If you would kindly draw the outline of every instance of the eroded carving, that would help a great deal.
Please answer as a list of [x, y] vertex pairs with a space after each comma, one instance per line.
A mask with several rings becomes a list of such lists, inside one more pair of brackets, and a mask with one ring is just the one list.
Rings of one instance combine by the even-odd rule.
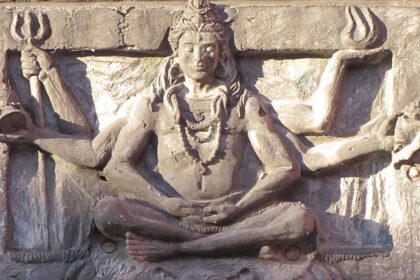
[[398, 169], [402, 168], [406, 174], [408, 178], [415, 181], [419, 180], [420, 174], [420, 102], [413, 102], [406, 106], [399, 115], [396, 124], [395, 133], [394, 148], [392, 156], [392, 161], [395, 167]]
[[[326, 142], [309, 144], [304, 137], [327, 135], [332, 125], [340, 96], [343, 77], [350, 66], [376, 64], [390, 56], [390, 51], [383, 49], [364, 50], [373, 46], [380, 35], [377, 23], [370, 10], [364, 10], [365, 19], [353, 19], [359, 12], [352, 8], [347, 10], [347, 16], [353, 20], [344, 33], [354, 45], [342, 44], [353, 49], [337, 51], [329, 58], [316, 88], [308, 98], [274, 102], [271, 108], [255, 93], [245, 87], [240, 79], [227, 26], [221, 21], [215, 6], [207, 1], [191, 1], [187, 3], [184, 12], [170, 30], [169, 40], [173, 53], [165, 62], [147, 93], [139, 98], [129, 115], [117, 120], [93, 138], [92, 129], [77, 100], [61, 78], [52, 55], [40, 48], [36, 41], [44, 38], [47, 33], [46, 18], [39, 16], [40, 30], [36, 36], [32, 29], [31, 16], [26, 16], [23, 21], [16, 14], [11, 27], [13, 38], [23, 43], [21, 56], [23, 76], [28, 79], [38, 105], [31, 111], [33, 122], [17, 100], [3, 103], [0, 121], [0, 141], [11, 144], [29, 144], [81, 167], [97, 170], [100, 178], [115, 191], [112, 196], [98, 197], [93, 209], [93, 218], [97, 228], [108, 239], [101, 243], [101, 250], [107, 255], [120, 255], [122, 238], [130, 258], [124, 258], [124, 262], [133, 261], [137, 265], [178, 256], [206, 256], [235, 255], [264, 256], [285, 266], [284, 276], [315, 278], [342, 277], [339, 270], [315, 260], [316, 245], [313, 237], [316, 227], [314, 215], [301, 203], [280, 201], [286, 190], [301, 177], [333, 168], [355, 158], [379, 151], [393, 151], [394, 166], [409, 165], [408, 175], [413, 181], [418, 179], [418, 152], [419, 148], [418, 103], [408, 107], [399, 118], [393, 135], [393, 121], [396, 116], [381, 115], [372, 129], [359, 134]], [[53, 251], [13, 252], [8, 255], [18, 263], [75, 262], [74, 267], [68, 268], [69, 274], [76, 274], [87, 266], [87, 249]], [[143, 278], [150, 274], [153, 279], [261, 279], [247, 266], [229, 277], [212, 270], [187, 272], [182, 278], [159, 267], [148, 272], [134, 269], [130, 275]], [[258, 157], [262, 167], [256, 182], [249, 186], [241, 185], [240, 176], [247, 148]], [[57, 115], [58, 131], [51, 128], [42, 120], [41, 82]], [[155, 170], [150, 170], [138, 165], [145, 156], [147, 147], [153, 147], [156, 159]], [[354, 36], [355, 23], [366, 22], [363, 39]], [[20, 119], [8, 118], [11, 107]], [[42, 168], [44, 159], [38, 162], [38, 172], [43, 176]], [[26, 31], [19, 31], [19, 21]], [[274, 118], [272, 109], [276, 112], [279, 122]], [[40, 197], [48, 191], [40, 189]]]
[[381, 31], [379, 23], [377, 19], [370, 9], [367, 7], [360, 8], [355, 6], [346, 6], [346, 17], [347, 23], [346, 27], [342, 30], [341, 37], [342, 43], [346, 48], [361, 49], [365, 49], [373, 47], [377, 44], [381, 36]]

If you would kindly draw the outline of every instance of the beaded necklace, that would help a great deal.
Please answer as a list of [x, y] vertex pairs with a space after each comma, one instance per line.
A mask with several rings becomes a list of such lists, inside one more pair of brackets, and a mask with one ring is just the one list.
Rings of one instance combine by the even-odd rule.
[[[220, 94], [213, 99], [211, 109], [211, 116], [208, 120], [198, 121], [194, 120], [194, 121], [188, 119], [185, 115], [181, 113], [181, 107], [176, 93], [178, 88], [173, 88], [169, 90], [167, 98], [169, 99], [175, 114], [175, 124], [179, 133], [184, 152], [193, 164], [195, 165], [197, 173], [204, 175], [207, 170], [207, 165], [211, 163], [215, 158], [220, 147], [222, 136], [222, 126], [223, 118], [222, 114], [223, 100]], [[191, 139], [193, 143], [204, 143], [210, 141], [213, 135], [215, 135], [214, 139], [215, 143], [214, 147], [206, 158], [202, 158], [198, 150], [194, 148], [189, 139]], [[191, 109], [199, 107], [204, 105], [201, 99], [194, 100], [190, 99], [189, 102], [186, 100]], [[207, 136], [203, 138], [198, 137], [195, 133], [206, 129], [210, 130]], [[207, 110], [208, 108], [202, 107], [201, 109]]]

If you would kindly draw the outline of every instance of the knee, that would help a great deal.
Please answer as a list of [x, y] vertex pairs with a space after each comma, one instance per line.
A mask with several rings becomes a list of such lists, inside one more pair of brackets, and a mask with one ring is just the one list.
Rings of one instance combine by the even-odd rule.
[[291, 217], [293, 217], [291, 220], [291, 224], [294, 229], [294, 231], [297, 236], [295, 237], [303, 237], [309, 235], [314, 231], [315, 227], [315, 220], [313, 215], [307, 208], [302, 205], [296, 205], [292, 207], [291, 208], [290, 212]]
[[115, 197], [109, 196], [100, 199], [96, 204], [93, 209], [93, 213], [94, 221], [99, 230], [103, 232], [107, 232], [108, 231], [119, 224], [119, 219], [121, 214], [120, 199]]
[[313, 215], [303, 204], [289, 203], [284, 203], [277, 210], [277, 215], [275, 223], [277, 228], [286, 234], [287, 239], [299, 239], [309, 235], [314, 231], [315, 227], [315, 220]]
[[307, 209], [305, 209], [303, 216], [304, 226], [303, 224], [304, 233], [307, 235], [311, 234], [315, 229], [315, 219], [312, 213]]

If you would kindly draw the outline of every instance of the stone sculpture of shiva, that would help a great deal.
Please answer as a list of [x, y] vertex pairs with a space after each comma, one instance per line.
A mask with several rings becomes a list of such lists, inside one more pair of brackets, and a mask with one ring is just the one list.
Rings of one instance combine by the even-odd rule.
[[[179, 21], [171, 28], [169, 38], [173, 53], [156, 78], [148, 94], [141, 97], [129, 116], [116, 122], [93, 139], [79, 136], [86, 131], [75, 129], [88, 126], [80, 111], [79, 106], [59, 77], [50, 55], [34, 46], [27, 46], [22, 54], [23, 76], [28, 77], [41, 69], [39, 75], [54, 108], [67, 123], [76, 125], [63, 127], [60, 133], [32, 126], [16, 135], [0, 136], [3, 142], [31, 142], [43, 149], [75, 164], [102, 170], [108, 181], [118, 192], [117, 196], [101, 198], [94, 207], [94, 221], [99, 230], [109, 238], [125, 238], [129, 254], [138, 261], [151, 261], [179, 254], [212, 255], [222, 251], [249, 251], [273, 244], [293, 245], [303, 240], [314, 231], [315, 225], [313, 216], [301, 203], [274, 203], [287, 187], [300, 178], [302, 172], [310, 172], [340, 164], [344, 161], [376, 150], [385, 149], [381, 136], [352, 137], [335, 144], [335, 149], [320, 147], [305, 147], [296, 135], [304, 133], [323, 134], [327, 132], [332, 122], [340, 91], [340, 84], [347, 65], [364, 62], [377, 63], [383, 56], [382, 50], [345, 50], [336, 52], [329, 60], [314, 93], [306, 101], [290, 102], [277, 109], [279, 119], [286, 128], [284, 136], [275, 129], [271, 115], [258, 97], [241, 85], [231, 48], [227, 27], [220, 21], [215, 6], [205, 1], [189, 1]], [[240, 183], [240, 171], [243, 166], [245, 147], [249, 144], [264, 167], [261, 175], [252, 187], [244, 191]], [[146, 172], [137, 166], [148, 145], [153, 145], [157, 159], [156, 170], [173, 192], [168, 192], [148, 179]], [[40, 65], [36, 70], [30, 65]]]

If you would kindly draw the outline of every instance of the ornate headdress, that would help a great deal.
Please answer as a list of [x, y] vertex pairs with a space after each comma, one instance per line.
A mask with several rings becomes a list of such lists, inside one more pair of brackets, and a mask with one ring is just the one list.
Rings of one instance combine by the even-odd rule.
[[189, 21], [198, 27], [202, 27], [207, 24], [214, 25], [220, 24], [219, 20], [220, 21], [216, 11], [215, 10], [215, 5], [210, 3], [206, 0], [191, 0], [187, 2], [187, 7], [184, 11], [183, 20]]
[[174, 53], [165, 64], [157, 78], [155, 80], [153, 86], [153, 90], [156, 100], [162, 100], [164, 94], [171, 92], [171, 88], [176, 86], [183, 82], [184, 77], [177, 58], [177, 53], [180, 40], [184, 33], [189, 31], [198, 32], [208, 32], [213, 34], [217, 39], [219, 46], [219, 52], [220, 60], [215, 75], [225, 86], [226, 90], [224, 99], [222, 98], [225, 110], [229, 99], [236, 103], [239, 99], [244, 100], [243, 95], [244, 89], [241, 87], [234, 57], [232, 55], [230, 44], [230, 35], [229, 30], [226, 26], [226, 22], [217, 8], [207, 0], [188, 0], [184, 11], [171, 28], [168, 40]]
[[185, 8], [182, 14], [176, 23], [171, 28], [169, 36], [169, 42], [173, 51], [176, 52], [178, 48], [178, 44], [181, 37], [186, 31], [207, 32], [214, 33], [220, 44], [221, 56], [225, 57], [230, 54], [228, 36], [222, 20], [221, 20], [215, 5], [210, 3], [208, 0], [188, 0]]

